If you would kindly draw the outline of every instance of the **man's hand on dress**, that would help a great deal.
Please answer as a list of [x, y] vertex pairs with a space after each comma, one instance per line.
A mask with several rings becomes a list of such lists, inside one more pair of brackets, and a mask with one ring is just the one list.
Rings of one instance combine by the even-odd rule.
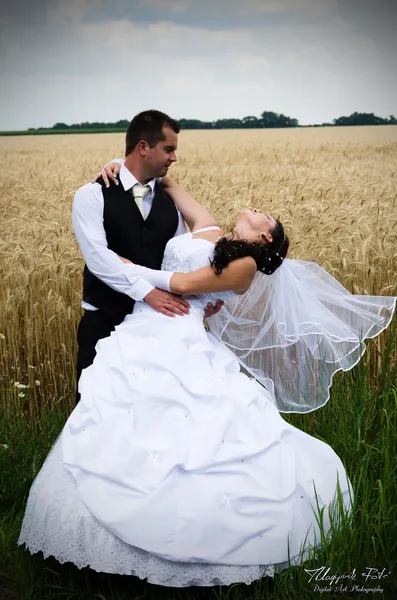
[[[156, 310], [162, 313], [173, 317], [177, 314], [182, 315], [189, 314], [190, 305], [179, 296], [156, 288], [144, 297], [144, 301], [146, 302]], [[205, 308], [204, 319], [207, 319], [216, 314], [220, 311], [224, 303], [222, 300], [218, 299], [215, 304], [209, 302]], [[123, 263], [128, 264], [132, 264], [131, 261], [123, 257], [119, 256]]]
[[[168, 316], [173, 317], [177, 314], [182, 316], [185, 314], [189, 314], [190, 304], [181, 297], [166, 291], [155, 288], [144, 297], [144, 301], [157, 311]], [[131, 261], [119, 255], [119, 258], [126, 264], [132, 264]]]
[[166, 291], [155, 288], [145, 296], [144, 301], [157, 311], [171, 317], [178, 315], [182, 316], [190, 313], [190, 304], [181, 297]]
[[109, 179], [113, 181], [117, 186], [119, 183], [117, 176], [121, 167], [120, 163], [113, 162], [104, 166], [100, 173], [97, 173], [92, 183], [95, 183], [101, 176], [107, 189], [110, 186]]

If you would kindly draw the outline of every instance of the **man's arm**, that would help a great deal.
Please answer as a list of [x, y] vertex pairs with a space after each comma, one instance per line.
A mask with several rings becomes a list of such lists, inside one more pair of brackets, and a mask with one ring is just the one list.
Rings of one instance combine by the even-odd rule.
[[[169, 284], [172, 272], [151, 270], [136, 264], [124, 264], [120, 259], [117, 254], [108, 248], [105, 231], [103, 225], [103, 196], [100, 184], [89, 183], [77, 190], [73, 203], [72, 212], [72, 220], [75, 234], [89, 271], [110, 287], [129, 296], [135, 300], [141, 300], [156, 287], [170, 292]], [[148, 273], [150, 273], [153, 284], [146, 280]]]

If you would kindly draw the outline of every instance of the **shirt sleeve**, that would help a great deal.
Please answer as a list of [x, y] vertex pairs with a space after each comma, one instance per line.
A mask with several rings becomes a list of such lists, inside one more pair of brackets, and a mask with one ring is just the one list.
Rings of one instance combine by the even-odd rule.
[[177, 208], [178, 214], [178, 226], [176, 231], [174, 237], [187, 233], [187, 228], [184, 220], [182, 215], [178, 209]]
[[123, 263], [116, 253], [108, 248], [105, 231], [103, 225], [103, 197], [101, 185], [89, 183], [79, 189], [76, 193], [72, 208], [72, 221], [75, 234], [83, 256], [89, 271], [110, 287], [138, 301], [143, 300], [146, 295], [156, 287], [170, 292], [170, 280], [173, 272], [150, 269], [140, 265]]
[[[178, 225], [174, 235], [174, 237], [187, 233], [187, 227], [183, 217], [181, 213], [177, 207], [178, 219]], [[159, 177], [160, 178], [156, 178], [156, 182], [157, 182], [161, 183], [163, 178]], [[120, 159], [117, 159], [118, 163]]]

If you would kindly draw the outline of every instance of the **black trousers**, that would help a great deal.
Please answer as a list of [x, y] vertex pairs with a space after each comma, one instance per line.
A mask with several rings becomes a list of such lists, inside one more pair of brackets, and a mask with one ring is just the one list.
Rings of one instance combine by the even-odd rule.
[[[86, 310], [78, 326], [77, 335], [78, 348], [77, 357], [77, 387], [82, 370], [86, 368], [92, 364], [96, 354], [95, 347], [99, 340], [109, 336], [112, 331], [114, 331], [116, 325], [120, 324], [121, 320], [116, 320], [108, 314], [100, 310], [94, 311]], [[76, 405], [80, 398], [80, 394], [76, 389]]]

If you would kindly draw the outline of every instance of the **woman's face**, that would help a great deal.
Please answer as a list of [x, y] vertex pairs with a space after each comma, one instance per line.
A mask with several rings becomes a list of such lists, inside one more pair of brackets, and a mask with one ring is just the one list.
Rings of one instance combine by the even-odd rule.
[[270, 216], [256, 209], [244, 209], [238, 217], [235, 228], [235, 232], [239, 238], [252, 242], [260, 242], [267, 243], [272, 241], [272, 233], [276, 225], [276, 220]]

